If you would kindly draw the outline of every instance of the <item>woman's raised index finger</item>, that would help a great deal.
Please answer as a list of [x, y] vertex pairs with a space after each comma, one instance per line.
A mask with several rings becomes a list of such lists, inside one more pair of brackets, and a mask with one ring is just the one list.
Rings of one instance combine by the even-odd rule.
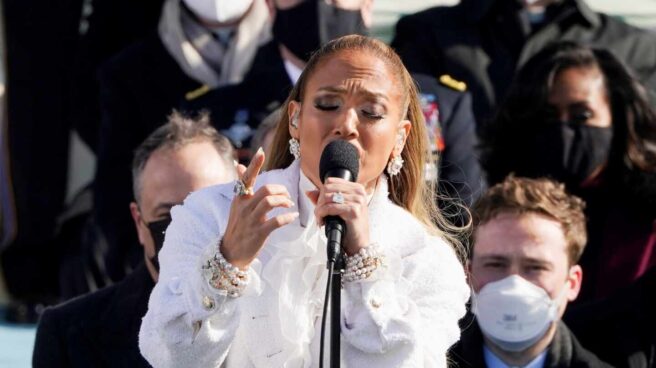
[[245, 172], [241, 175], [241, 179], [244, 184], [247, 188], [251, 188], [255, 185], [256, 179], [264, 163], [265, 159], [265, 155], [263, 149], [260, 147], [252, 158], [250, 163]]

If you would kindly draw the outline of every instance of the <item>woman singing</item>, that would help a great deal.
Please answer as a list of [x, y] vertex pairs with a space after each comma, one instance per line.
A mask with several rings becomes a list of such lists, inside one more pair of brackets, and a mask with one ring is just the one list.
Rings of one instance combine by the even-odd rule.
[[[165, 244], [160, 255], [161, 273], [142, 324], [139, 338], [141, 352], [154, 367], [317, 367], [319, 363], [320, 326], [326, 280], [326, 240], [322, 226], [325, 216], [341, 216], [348, 229], [342, 245], [348, 259], [341, 296], [341, 361], [343, 367], [446, 367], [446, 350], [460, 338], [459, 320], [464, 314], [469, 288], [453, 242], [434, 223], [444, 223], [435, 208], [434, 189], [423, 178], [427, 149], [424, 123], [414, 83], [397, 55], [385, 43], [361, 36], [347, 36], [328, 43], [312, 57], [284, 106], [267, 166], [270, 171], [259, 173], [266, 159], [260, 150], [247, 168], [240, 167], [240, 180], [232, 185], [220, 185], [196, 192], [172, 210], [173, 222], [167, 230]], [[334, 140], [346, 140], [359, 152], [359, 175], [356, 183], [330, 177], [323, 184], [319, 176], [319, 160], [324, 147]]]

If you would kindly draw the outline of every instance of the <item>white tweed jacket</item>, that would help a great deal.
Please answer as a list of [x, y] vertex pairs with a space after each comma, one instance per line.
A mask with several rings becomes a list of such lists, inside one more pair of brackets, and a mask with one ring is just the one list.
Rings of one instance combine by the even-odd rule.
[[[201, 263], [217, 250], [217, 244], [227, 224], [233, 184], [225, 184], [204, 189], [189, 195], [183, 205], [172, 208], [172, 225], [167, 230], [164, 246], [159, 256], [161, 268], [159, 279], [150, 297], [148, 311], [142, 322], [138, 345], [145, 358], [155, 367], [290, 367], [317, 367], [320, 313], [325, 285], [325, 239], [314, 225], [303, 227], [298, 220], [272, 233], [249, 271], [250, 281], [245, 294], [238, 298], [226, 297], [209, 287], [202, 276]], [[385, 180], [381, 180], [369, 204], [370, 237], [385, 254], [386, 264], [368, 279], [344, 284], [342, 291], [341, 350], [342, 367], [447, 367], [446, 352], [460, 337], [458, 321], [464, 314], [469, 291], [462, 266], [451, 247], [443, 239], [430, 235], [413, 216], [389, 200]], [[286, 185], [294, 203], [299, 203], [299, 164], [295, 161], [289, 168], [260, 174], [256, 188], [268, 183]], [[295, 209], [274, 209], [272, 215]]]

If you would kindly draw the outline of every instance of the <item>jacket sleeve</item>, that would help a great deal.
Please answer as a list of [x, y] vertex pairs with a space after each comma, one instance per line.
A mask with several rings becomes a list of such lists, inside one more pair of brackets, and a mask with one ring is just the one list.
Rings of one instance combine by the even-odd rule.
[[69, 365], [66, 360], [64, 341], [60, 335], [61, 329], [57, 322], [56, 313], [53, 309], [49, 308], [43, 312], [38, 325], [33, 353], [32, 360], [32, 366], [37, 368], [52, 367], [64, 367]]
[[459, 340], [460, 332], [458, 321], [465, 313], [465, 304], [470, 296], [462, 265], [449, 245], [438, 238], [426, 236], [426, 242], [417, 250], [405, 255], [397, 255], [393, 247], [385, 247], [387, 264], [382, 272], [371, 280], [349, 283], [345, 287], [346, 294], [343, 308], [342, 333], [345, 358], [349, 367], [373, 366], [380, 367], [447, 367], [447, 349]]
[[[239, 300], [222, 294], [208, 285], [202, 276], [201, 265], [216, 249], [228, 216], [229, 201], [218, 196], [215, 192], [200, 191], [189, 196], [183, 205], [174, 207], [171, 212], [173, 221], [167, 230], [164, 246], [159, 255], [159, 261], [161, 266], [159, 279], [150, 297], [147, 313], [143, 319], [139, 335], [139, 345], [141, 353], [153, 367], [189, 367], [194, 366], [217, 367], [225, 360], [239, 324]], [[258, 261], [254, 261], [249, 274], [250, 280], [246, 294], [259, 287], [259, 275], [253, 270], [258, 268]]]

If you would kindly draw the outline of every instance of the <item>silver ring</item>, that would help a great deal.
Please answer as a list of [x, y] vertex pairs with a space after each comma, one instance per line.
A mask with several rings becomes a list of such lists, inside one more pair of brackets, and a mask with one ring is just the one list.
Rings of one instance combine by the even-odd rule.
[[345, 203], [345, 199], [342, 193], [341, 192], [337, 192], [332, 195], [332, 202], [335, 203], [339, 204], [343, 204]]
[[248, 195], [252, 195], [253, 193], [253, 189], [251, 188], [246, 187], [242, 180], [237, 180], [233, 189], [234, 194], [238, 196]]

